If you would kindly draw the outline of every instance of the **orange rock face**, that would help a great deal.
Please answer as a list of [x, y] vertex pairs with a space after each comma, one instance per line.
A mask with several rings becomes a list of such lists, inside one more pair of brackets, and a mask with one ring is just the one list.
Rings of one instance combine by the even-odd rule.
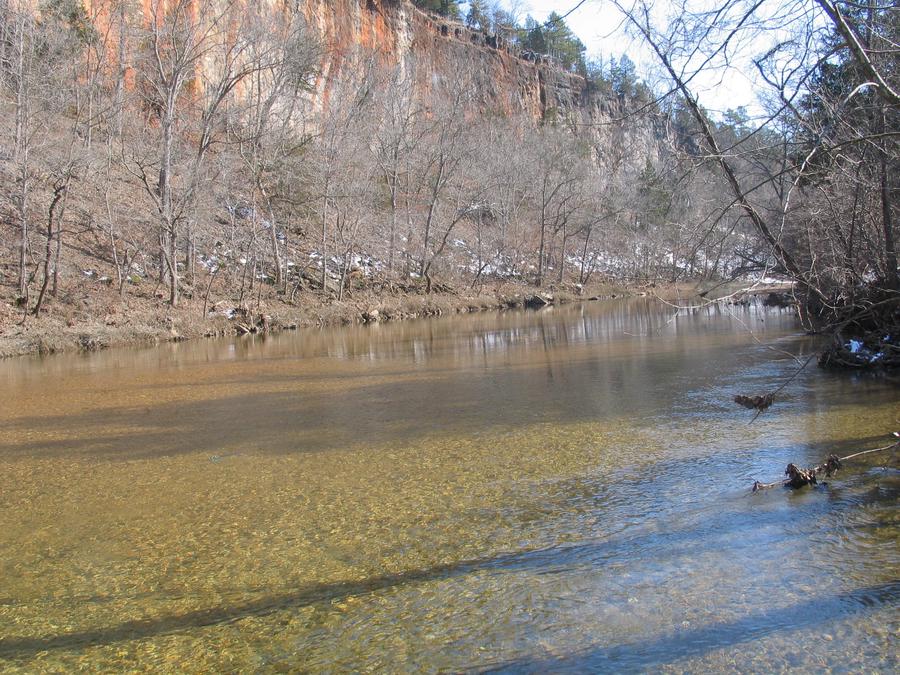
[[[407, 0], [300, 0], [300, 10], [320, 41], [322, 55], [315, 88], [318, 106], [326, 107], [336, 82], [373, 64], [399, 69], [413, 81], [416, 92], [423, 100], [431, 93], [461, 93], [471, 112], [505, 115], [524, 114], [537, 121], [550, 113], [569, 114], [582, 108], [584, 81], [579, 76], [561, 71], [553, 66], [523, 59], [510, 52], [501, 39], [470, 29], [459, 23], [423, 12]], [[125, 2], [127, 22], [132, 25], [140, 20], [144, 28], [161, 21], [169, 12], [180, 11], [192, 17], [233, 13], [237, 18], [248, 2], [265, 2], [280, 5], [291, 0], [84, 0], [85, 9], [106, 46], [110, 68], [117, 68], [122, 3]]]
[[423, 12], [405, 0], [304, 0], [303, 11], [308, 21], [322, 38], [325, 56], [317, 90], [327, 99], [329, 83], [339, 80], [344, 69], [357, 67], [367, 58], [375, 57], [383, 64], [401, 68], [412, 77], [420, 96], [442, 90], [448, 93], [461, 89], [470, 107], [481, 112], [508, 115], [524, 113], [538, 120], [552, 109], [570, 111], [577, 108], [584, 88], [584, 81], [576, 75], [563, 72], [549, 65], [524, 60], [511, 53], [499, 38], [466, 28], [461, 24]]

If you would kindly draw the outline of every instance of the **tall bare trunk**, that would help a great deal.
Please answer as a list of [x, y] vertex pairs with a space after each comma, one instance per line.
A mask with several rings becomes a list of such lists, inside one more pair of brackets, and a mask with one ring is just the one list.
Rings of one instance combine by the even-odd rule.
[[126, 45], [127, 31], [126, 4], [125, 0], [119, 0], [119, 15], [118, 19], [119, 25], [118, 48], [118, 61], [117, 65], [118, 69], [115, 87], [115, 134], [120, 137], [123, 133], [124, 121], [124, 110], [126, 67]]
[[[893, 216], [892, 212], [894, 201], [892, 197], [892, 189], [887, 141], [882, 139], [879, 145], [880, 173], [880, 190], [882, 210], [882, 226], [885, 250], [885, 285], [889, 288], [895, 290], [900, 289], [900, 281], [897, 268], [898, 262], [895, 245], [893, 229]], [[879, 109], [879, 130], [883, 135], [887, 130], [886, 118], [887, 114], [884, 104]]]
[[[43, 276], [41, 288], [33, 311], [35, 316], [39, 316], [46, 293], [51, 279], [50, 268], [50, 264], [53, 253], [54, 223], [56, 216], [56, 209], [68, 189], [69, 183], [68, 177], [63, 184], [57, 185], [54, 189], [54, 194], [48, 210], [44, 260], [42, 264], [43, 270]], [[62, 219], [62, 213], [58, 218]]]
[[397, 176], [395, 172], [390, 192], [391, 201], [389, 206], [391, 207], [389, 224], [390, 230], [389, 234], [388, 257], [388, 272], [393, 274], [394, 268], [394, 264], [396, 237], [397, 213], [398, 204], [397, 203]]
[[891, 188], [889, 181], [889, 173], [885, 153], [881, 152], [881, 189], [882, 211], [882, 223], [885, 246], [885, 284], [891, 289], [897, 290], [900, 286], [897, 267], [898, 263], [893, 233], [893, 228]]
[[538, 286], [542, 286], [543, 281], [544, 269], [545, 243], [546, 221], [546, 203], [542, 200], [540, 223], [540, 237], [538, 258], [537, 283]]
[[420, 274], [425, 274], [428, 255], [428, 248], [431, 230], [435, 214], [439, 199], [440, 191], [443, 182], [445, 170], [445, 163], [441, 161], [437, 177], [436, 177], [430, 201], [424, 229], [422, 257], [420, 263]]
[[267, 213], [270, 226], [270, 242], [274, 266], [275, 266], [275, 285], [276, 289], [280, 289], [284, 283], [284, 275], [283, 271], [284, 265], [281, 254], [277, 231], [275, 214], [271, 199], [264, 188], [260, 188], [260, 192], [266, 203]]
[[171, 92], [161, 121], [162, 129], [162, 141], [158, 187], [160, 203], [161, 219], [161, 227], [164, 234], [161, 253], [165, 261], [168, 273], [169, 291], [169, 302], [172, 307], [177, 306], [179, 298], [177, 263], [177, 229], [173, 207], [171, 177], [175, 122], [174, 118], [175, 100], [176, 93]]
[[25, 297], [28, 283], [27, 267], [28, 245], [28, 216], [30, 185], [29, 171], [28, 104], [26, 74], [27, 44], [26, 32], [28, 28], [28, 18], [20, 16], [17, 25], [18, 33], [16, 45], [16, 71], [15, 75], [16, 87], [14, 161], [19, 170], [19, 186], [17, 202], [19, 226], [18, 292], [21, 297]]
[[327, 292], [327, 234], [328, 212], [328, 201], [327, 192], [328, 186], [326, 182], [326, 195], [323, 199], [322, 216], [321, 231], [322, 229], [321, 244], [321, 260], [322, 264], [321, 277], [321, 287], [323, 292]]

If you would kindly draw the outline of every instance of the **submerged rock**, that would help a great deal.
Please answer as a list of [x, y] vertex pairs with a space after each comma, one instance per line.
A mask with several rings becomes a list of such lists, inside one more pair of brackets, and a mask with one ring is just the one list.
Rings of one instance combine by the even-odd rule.
[[364, 323], [378, 323], [381, 319], [381, 312], [377, 309], [374, 308], [365, 310], [361, 314], [361, 318]]
[[540, 294], [533, 294], [525, 297], [523, 301], [524, 308], [538, 309], [546, 306], [552, 303], [553, 299], [552, 296]]

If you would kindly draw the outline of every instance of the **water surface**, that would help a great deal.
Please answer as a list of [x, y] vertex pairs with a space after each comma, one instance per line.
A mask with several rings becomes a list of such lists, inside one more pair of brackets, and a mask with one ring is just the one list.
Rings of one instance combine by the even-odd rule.
[[809, 367], [786, 387], [775, 406], [757, 420], [730, 401], [734, 393], [762, 393], [785, 381], [814, 346], [786, 312], [712, 308], [679, 314], [650, 300], [628, 300], [525, 313], [487, 314], [230, 341], [216, 341], [0, 362], [0, 669], [22, 672], [130, 668], [176, 671], [522, 671], [897, 670], [900, 586], [897, 456], [869, 456], [817, 490], [748, 492], [754, 479], [775, 480], [789, 461], [804, 464], [878, 445], [900, 418], [896, 386], [887, 378], [835, 376]]

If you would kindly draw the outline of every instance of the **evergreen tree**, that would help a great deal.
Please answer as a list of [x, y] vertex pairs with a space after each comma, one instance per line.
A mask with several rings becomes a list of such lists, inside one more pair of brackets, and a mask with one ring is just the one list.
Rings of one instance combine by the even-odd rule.
[[574, 35], [560, 15], [555, 12], [551, 12], [543, 26], [543, 36], [546, 46], [546, 51], [564, 68], [569, 70], [578, 65], [580, 70], [584, 70], [584, 57], [585, 47], [578, 37]]
[[626, 97], [633, 96], [637, 82], [636, 67], [634, 63], [625, 53], [621, 57], [617, 62], [615, 58], [611, 59], [610, 72], [610, 78], [612, 85], [614, 91], [621, 96]]
[[529, 15], [526, 19], [524, 29], [520, 29], [520, 40], [523, 50], [530, 51], [541, 54], [546, 53], [547, 49], [544, 37], [542, 25]]
[[665, 181], [648, 157], [638, 179], [639, 222], [640, 228], [644, 231], [664, 226], [671, 206], [672, 194]]
[[465, 22], [468, 27], [485, 31], [490, 31], [490, 20], [488, 16], [488, 12], [485, 0], [470, 0], [469, 5], [469, 10], [466, 16]]
[[413, 0], [414, 4], [418, 7], [427, 11], [456, 20], [460, 18], [459, 0]]

